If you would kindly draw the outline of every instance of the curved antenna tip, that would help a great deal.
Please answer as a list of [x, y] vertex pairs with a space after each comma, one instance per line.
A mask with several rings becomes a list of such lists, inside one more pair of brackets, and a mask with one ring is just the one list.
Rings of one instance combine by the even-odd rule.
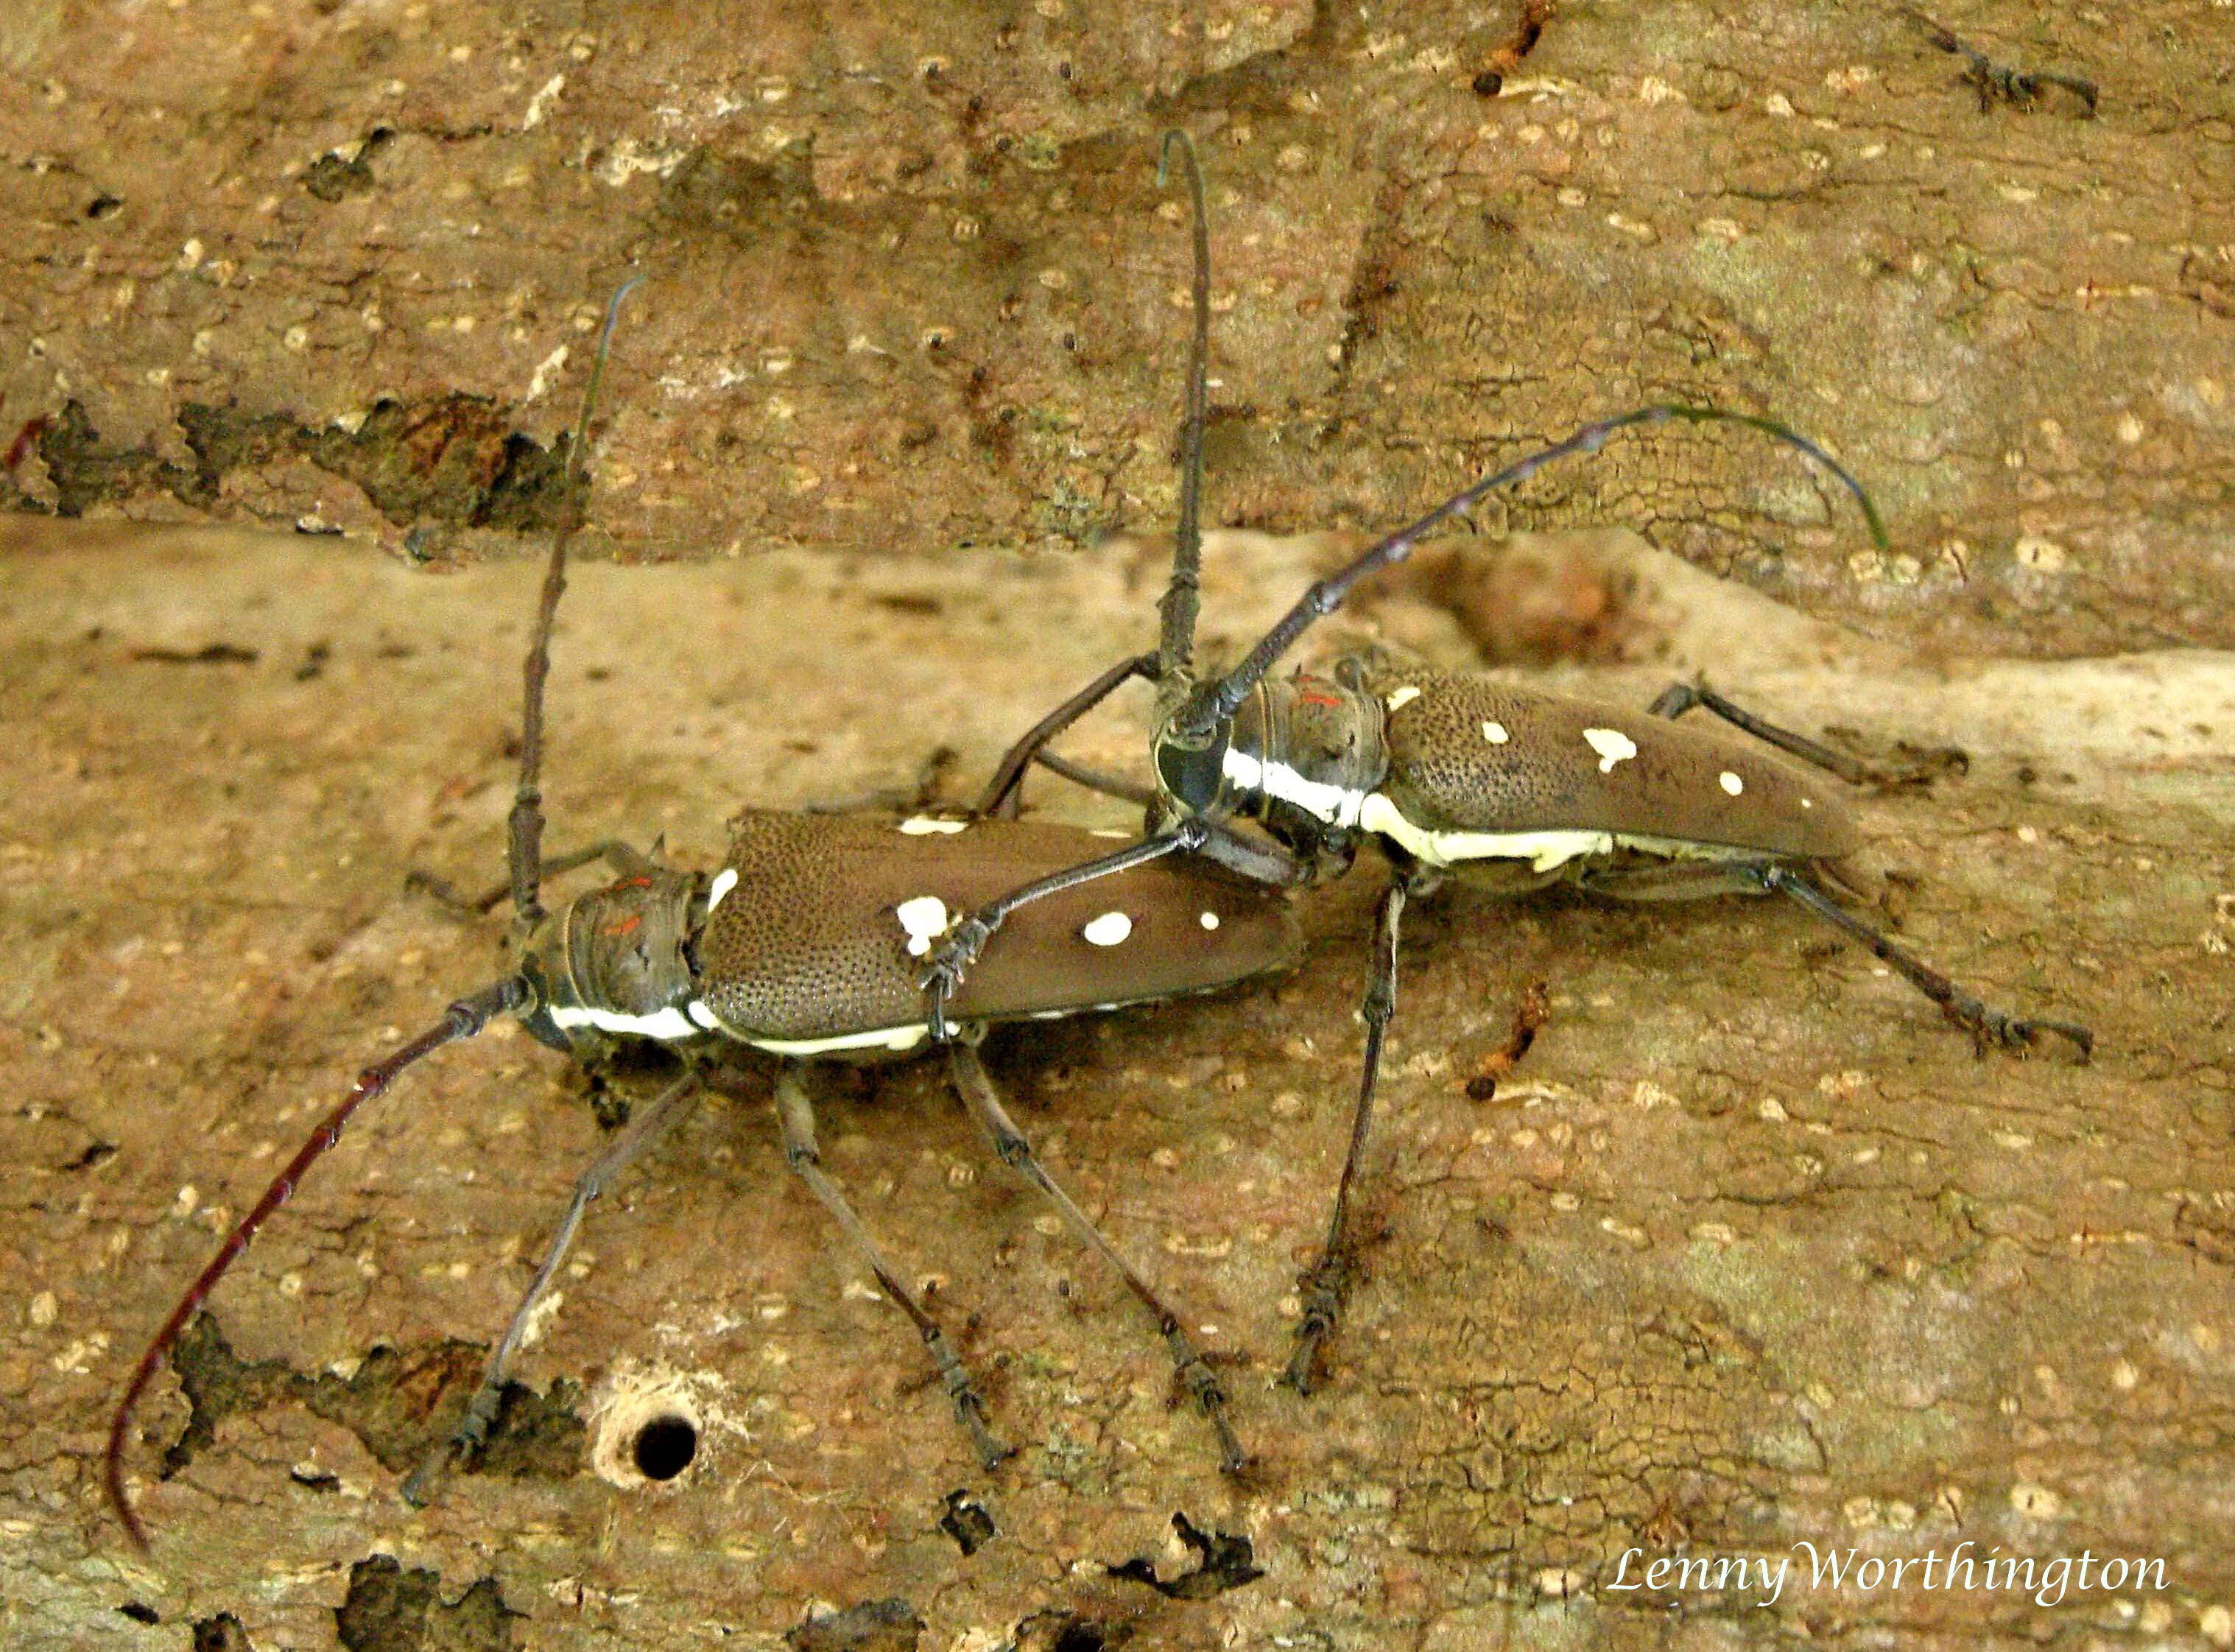
[[1156, 180], [1158, 188], [1169, 184], [1170, 154], [1176, 147], [1183, 150], [1191, 164], [1196, 159], [1192, 135], [1182, 128], [1171, 128], [1164, 130], [1160, 138]]

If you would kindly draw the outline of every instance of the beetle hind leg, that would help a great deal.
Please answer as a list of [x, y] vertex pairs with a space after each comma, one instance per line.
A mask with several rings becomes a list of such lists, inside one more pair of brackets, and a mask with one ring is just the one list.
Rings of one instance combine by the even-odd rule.
[[1701, 684], [1679, 682], [1664, 690], [1648, 706], [1648, 714], [1673, 720], [1694, 708], [1703, 708], [1733, 726], [1802, 761], [1831, 772], [1851, 784], [1890, 789], [1920, 786], [1942, 777], [1968, 770], [1969, 757], [1956, 747], [1942, 747], [1922, 750], [1901, 742], [1902, 759], [1891, 765], [1877, 765], [1771, 723]]
[[974, 1049], [960, 1043], [950, 1046], [950, 1066], [959, 1095], [989, 1138], [997, 1156], [1046, 1197], [1077, 1238], [1107, 1261], [1154, 1320], [1174, 1363], [1176, 1376], [1196, 1403], [1218, 1438], [1223, 1470], [1231, 1475], [1242, 1472], [1248, 1459], [1226, 1414], [1224, 1394], [1204, 1357], [1189, 1336], [1180, 1319], [1098, 1230], [1086, 1215], [1048, 1173], [1003, 1105], [998, 1092]]
[[812, 1103], [797, 1064], [787, 1062], [779, 1071], [776, 1083], [776, 1101], [787, 1161], [836, 1222], [889, 1297], [914, 1322], [954, 1406], [957, 1419], [968, 1433], [984, 1469], [990, 1473], [1013, 1452], [990, 1432], [986, 1405], [973, 1381], [929, 1313], [900, 1282], [839, 1188], [822, 1169], [816, 1137]]
[[1938, 1006], [1951, 1022], [1970, 1033], [1981, 1054], [1991, 1046], [2018, 1053], [2029, 1052], [2044, 1034], [2053, 1034], [2073, 1044], [2083, 1065], [2093, 1058], [2094, 1034], [2080, 1024], [2054, 1019], [2022, 1017], [1990, 1006], [1894, 943], [1888, 936], [1838, 904], [1802, 873], [1789, 866], [1773, 862], [1760, 866], [1753, 874], [1764, 889], [1784, 895], [1868, 949]]
[[1701, 684], [1677, 682], [1664, 690], [1649, 705], [1648, 714], [1673, 720], [1696, 708], [1703, 709], [1741, 731], [1803, 761], [1832, 773], [1851, 784], [1864, 785], [1880, 777], [1876, 770], [1855, 757], [1763, 719]]

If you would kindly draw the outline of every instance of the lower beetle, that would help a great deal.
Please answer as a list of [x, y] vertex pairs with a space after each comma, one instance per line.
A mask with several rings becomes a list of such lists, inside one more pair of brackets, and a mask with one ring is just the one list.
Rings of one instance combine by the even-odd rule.
[[[807, 1072], [816, 1062], [888, 1059], [920, 1051], [929, 1036], [916, 973], [950, 916], [1095, 854], [1103, 835], [1037, 822], [746, 811], [733, 820], [728, 857], [713, 874], [677, 869], [617, 843], [545, 862], [541, 854], [541, 697], [572, 523], [555, 537], [527, 665], [521, 778], [511, 816], [509, 888], [524, 938], [515, 973], [453, 1003], [438, 1023], [364, 1072], [228, 1236], [151, 1340], [121, 1396], [107, 1440], [108, 1496], [134, 1544], [147, 1542], [124, 1486], [123, 1463], [134, 1408], [167, 1354], [221, 1277], [362, 1106], [423, 1057], [510, 1013], [545, 1044], [593, 1062], [625, 1040], [654, 1040], [682, 1054], [684, 1074], [642, 1107], [582, 1178], [457, 1430], [404, 1483], [405, 1498], [422, 1502], [452, 1462], [488, 1437], [511, 1363], [591, 1202], [686, 1111], [728, 1045], [779, 1056], [774, 1095], [786, 1157], [921, 1334], [958, 1418], [988, 1470], [1007, 1454], [990, 1430], [982, 1398], [926, 1307], [903, 1285], [819, 1160]], [[1203, 863], [1168, 862], [1040, 904], [952, 1007], [967, 1034], [947, 1050], [955, 1089], [1003, 1160], [1040, 1190], [1078, 1237], [1107, 1260], [1152, 1316], [1181, 1380], [1210, 1423], [1229, 1472], [1244, 1462], [1216, 1380], [1180, 1320], [1040, 1165], [971, 1045], [989, 1024], [1100, 1011], [1216, 989], [1291, 966], [1301, 948], [1294, 918], [1280, 895]], [[619, 877], [547, 914], [538, 898], [545, 875], [604, 858]], [[624, 287], [609, 311], [569, 457], [577, 482], [598, 381]]]

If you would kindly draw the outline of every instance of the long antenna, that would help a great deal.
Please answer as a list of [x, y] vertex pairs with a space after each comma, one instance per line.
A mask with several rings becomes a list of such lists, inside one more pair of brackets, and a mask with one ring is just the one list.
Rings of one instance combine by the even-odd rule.
[[622, 301], [644, 279], [638, 276], [622, 285], [609, 301], [566, 464], [561, 521], [554, 536], [525, 665], [521, 776], [508, 818], [508, 862], [512, 897], [521, 930], [531, 929], [545, 914], [539, 897], [542, 872], [541, 849], [543, 819], [540, 779], [543, 740], [544, 694], [556, 610], [566, 585], [565, 571], [568, 543], [585, 519], [579, 503], [588, 432]]
[[1337, 609], [1358, 580], [1405, 560], [1423, 534], [1471, 508], [1491, 491], [1525, 480], [1555, 460], [1578, 454], [1596, 455], [1613, 434], [1627, 427], [1674, 422], [1734, 423], [1756, 429], [1789, 444], [1825, 468], [1855, 497], [1878, 547], [1890, 549], [1890, 541], [1875, 503], [1862, 485], [1821, 447], [1781, 423], [1758, 416], [1714, 408], [1658, 403], [1587, 425], [1568, 437], [1476, 482], [1368, 548], [1344, 569], [1315, 583], [1223, 679], [1198, 690], [1170, 726], [1170, 738], [1187, 745], [1199, 744], [1233, 718], [1240, 705], [1285, 651], [1315, 621]]
[[1192, 332], [1182, 451], [1179, 512], [1171, 577], [1160, 605], [1161, 626], [1158, 665], [1160, 692], [1169, 709], [1176, 707], [1191, 685], [1193, 639], [1199, 606], [1201, 548], [1200, 505], [1207, 407], [1207, 368], [1209, 309], [1209, 246], [1205, 190], [1196, 148], [1189, 133], [1174, 128], [1162, 135], [1157, 180], [1159, 188], [1166, 186], [1172, 152], [1178, 149], [1183, 161], [1193, 217]]
[[526, 980], [516, 976], [484, 987], [450, 1006], [442, 1020], [362, 1073], [345, 1098], [314, 1130], [182, 1295], [141, 1356], [114, 1413], [104, 1454], [105, 1482], [108, 1498], [136, 1549], [147, 1550], [147, 1531], [130, 1504], [123, 1481], [123, 1458], [132, 1415], [144, 1390], [187, 1325], [268, 1218], [287, 1202], [312, 1164], [335, 1145], [357, 1108], [382, 1093], [402, 1072], [436, 1049], [476, 1034], [494, 1017], [519, 1009], [533, 996]]

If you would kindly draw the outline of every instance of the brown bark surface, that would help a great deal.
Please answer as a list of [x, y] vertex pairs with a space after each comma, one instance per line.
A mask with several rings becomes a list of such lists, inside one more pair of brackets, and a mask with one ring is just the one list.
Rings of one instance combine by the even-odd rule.
[[[1939, 20], [2020, 68], [2085, 74], [2102, 89], [1982, 110], [1962, 61], [1897, 10], [1824, 4], [1570, 8], [1517, 63], [1509, 6], [813, 9], [28, 3], [0, 16], [0, 1636], [12, 1647], [2225, 1646], [2235, 1641], [2235, 14], [2211, 0], [2113, 13], [1978, 4]], [[1743, 433], [1677, 432], [1554, 474], [1483, 516], [1528, 529], [1624, 523], [1619, 534], [1445, 545], [1332, 628], [1450, 666], [1553, 662], [1532, 679], [1643, 703], [1702, 668], [1756, 707], [1900, 760], [1900, 743], [1962, 747], [1969, 770], [1863, 801], [1904, 940], [1991, 998], [2088, 1022], [2097, 1064], [1978, 1059], [1897, 980], [1769, 902], [1496, 904], [1463, 888], [1410, 913], [1369, 1202], [1370, 1266], [1331, 1353], [1331, 1385], [1300, 1401], [1271, 1380], [1347, 1131], [1371, 865], [1306, 907], [1305, 965], [1275, 987], [1123, 1016], [1034, 1027], [989, 1051], [1019, 1118], [1082, 1201], [1231, 1355], [1236, 1422], [1262, 1460], [1224, 1480], [1124, 1294], [983, 1152], [934, 1067], [831, 1085], [826, 1159], [988, 1378], [996, 1422], [1024, 1452], [989, 1482], [925, 1382], [914, 1339], [785, 1170], [764, 1101], [708, 1106], [595, 1212], [487, 1469], [423, 1514], [394, 1495], [462, 1399], [574, 1178], [604, 1139], [591, 1086], [556, 1056], [501, 1031], [417, 1069], [362, 1120], [220, 1291], [135, 1439], [153, 1557], [136, 1557], [99, 1504], [98, 1454], [114, 1394], [147, 1333], [282, 1158], [371, 1055], [504, 968], [501, 921], [463, 925], [402, 890], [422, 867], [493, 880], [533, 572], [512, 556], [561, 514], [588, 327], [632, 268], [586, 503], [591, 549], [562, 615], [548, 788], [554, 842], [665, 835], [705, 866], [743, 803], [785, 806], [904, 790], [949, 746], [951, 796], [1049, 703], [1150, 637], [1186, 327], [1183, 229], [1152, 177], [1155, 132], [1179, 120], [1201, 140], [1213, 188], [1210, 650], [1249, 639], [1356, 531], [1415, 511], [1535, 441], [1641, 398], [1774, 412], [1829, 440], [1878, 493], [1897, 541], [1866, 548], [1844, 499]], [[1748, 1595], [1615, 1590], [1625, 1550], [2162, 1557], [2170, 1585], [2035, 1602], [2024, 1592], [1788, 1588]], [[615, 1467], [646, 1410], [673, 1406], [701, 1431], [693, 1466], [654, 1487]], [[1498, 1096], [1465, 1098], [1518, 997], [1548, 981], [1550, 1017]], [[1168, 1585], [1190, 1557], [1173, 1516], [1246, 1539], [1262, 1577]], [[1137, 771], [1138, 700], [1069, 748]], [[941, 1520], [958, 1490], [998, 1534], [967, 1556]]]

